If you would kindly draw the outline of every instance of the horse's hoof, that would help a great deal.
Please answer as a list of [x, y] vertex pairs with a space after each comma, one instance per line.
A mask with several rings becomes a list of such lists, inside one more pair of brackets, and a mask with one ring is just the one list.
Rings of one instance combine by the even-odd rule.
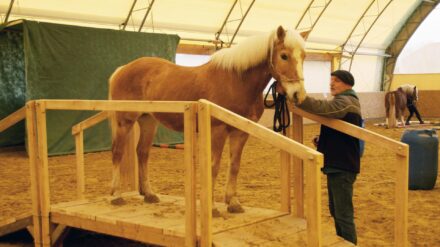
[[244, 213], [245, 211], [241, 205], [240, 204], [237, 204], [233, 205], [228, 205], [227, 209], [229, 213]]
[[144, 195], [144, 202], [149, 203], [156, 203], [160, 202], [160, 200], [158, 196], [154, 194], [150, 194], [148, 195]]
[[126, 201], [121, 197], [114, 197], [116, 198], [111, 198], [110, 201], [111, 204], [117, 206], [125, 205], [126, 203]]
[[230, 203], [228, 205], [227, 209], [229, 213], [244, 213], [245, 210], [244, 209], [241, 205], [237, 198], [236, 197], [232, 197], [234, 198], [231, 198]]
[[220, 212], [217, 208], [213, 208], [212, 211], [212, 216], [213, 218], [217, 218], [222, 216]]

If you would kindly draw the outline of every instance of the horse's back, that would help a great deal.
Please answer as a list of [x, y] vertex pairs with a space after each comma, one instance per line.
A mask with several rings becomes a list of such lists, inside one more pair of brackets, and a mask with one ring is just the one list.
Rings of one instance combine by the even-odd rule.
[[142, 57], [118, 68], [111, 77], [109, 82], [110, 94], [111, 99], [118, 100], [148, 100], [145, 95], [152, 83], [153, 84], [158, 84], [162, 79], [159, 78], [170, 72], [176, 70], [178, 66], [167, 60], [155, 57]]

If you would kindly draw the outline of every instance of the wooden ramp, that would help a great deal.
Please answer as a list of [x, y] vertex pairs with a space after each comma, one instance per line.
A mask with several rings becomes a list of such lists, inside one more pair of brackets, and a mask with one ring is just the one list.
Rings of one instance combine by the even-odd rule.
[[[161, 202], [157, 204], [146, 204], [138, 194], [124, 197], [126, 204], [119, 206], [110, 205], [108, 196], [90, 200], [84, 200], [58, 204], [51, 206], [50, 222], [97, 232], [131, 239], [143, 242], [167, 246], [184, 246], [185, 238], [184, 197], [160, 195]], [[215, 246], [290, 246], [285, 243], [292, 243], [292, 246], [307, 245], [306, 224], [304, 219], [298, 219], [275, 210], [245, 207], [246, 212], [242, 214], [227, 214], [225, 206], [221, 203], [218, 207], [223, 216], [213, 219], [212, 225], [213, 233], [213, 239]], [[324, 244], [328, 246], [352, 246], [335, 236], [323, 235]], [[200, 238], [200, 228], [197, 234]], [[197, 216], [199, 221], [199, 211]]]
[[[30, 229], [33, 223], [32, 222], [32, 217], [31, 213], [27, 214], [26, 214], [16, 217], [0, 220], [0, 237], [4, 236], [11, 233], [25, 229]], [[28, 231], [31, 233], [32, 235], [32, 231]]]

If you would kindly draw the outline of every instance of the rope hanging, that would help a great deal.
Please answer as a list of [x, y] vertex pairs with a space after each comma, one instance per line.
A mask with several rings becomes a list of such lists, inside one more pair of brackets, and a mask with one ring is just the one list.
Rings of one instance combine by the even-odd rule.
[[[264, 100], [264, 105], [269, 108], [275, 107], [274, 119], [273, 126], [273, 130], [277, 132], [281, 132], [281, 130], [285, 136], [286, 134], [286, 129], [289, 127], [290, 123], [290, 115], [285, 95], [281, 94], [278, 94], [276, 91], [277, 81], [274, 81], [273, 83], [266, 94]], [[271, 93], [273, 98], [273, 103], [271, 104], [270, 105], [267, 101], [268, 94]]]

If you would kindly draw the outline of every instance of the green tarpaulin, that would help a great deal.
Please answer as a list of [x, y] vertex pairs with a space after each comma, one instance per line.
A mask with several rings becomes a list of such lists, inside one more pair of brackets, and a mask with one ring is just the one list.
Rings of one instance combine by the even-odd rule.
[[[25, 85], [20, 88], [26, 94], [26, 101], [36, 99], [108, 99], [108, 79], [116, 68], [142, 56], [150, 56], [161, 57], [173, 61], [179, 39], [177, 35], [142, 33], [81, 27], [37, 22], [25, 21], [22, 24], [23, 37], [22, 54], [24, 54], [25, 74], [25, 83], [16, 85]], [[47, 116], [48, 142], [48, 151], [51, 155], [71, 153], [74, 151], [74, 140], [71, 134], [71, 127], [75, 124], [96, 113], [96, 112], [62, 111], [48, 111]], [[86, 151], [108, 150], [111, 144], [110, 132], [108, 122], [106, 121], [86, 131], [84, 138]], [[177, 143], [182, 142], [182, 134], [165, 130], [161, 126], [160, 133], [164, 132], [168, 143]], [[22, 98], [17, 108], [21, 107], [24, 103]], [[14, 59], [18, 65], [13, 65], [20, 69], [18, 59]], [[156, 138], [156, 142], [164, 142]], [[21, 50], [17, 48], [17, 53]]]
[[[13, 31], [8, 32], [0, 32], [0, 118], [1, 120], [20, 108], [25, 104], [25, 70], [24, 61], [23, 36], [21, 32]], [[23, 144], [24, 138], [24, 120], [18, 124], [0, 133], [0, 147]]]

